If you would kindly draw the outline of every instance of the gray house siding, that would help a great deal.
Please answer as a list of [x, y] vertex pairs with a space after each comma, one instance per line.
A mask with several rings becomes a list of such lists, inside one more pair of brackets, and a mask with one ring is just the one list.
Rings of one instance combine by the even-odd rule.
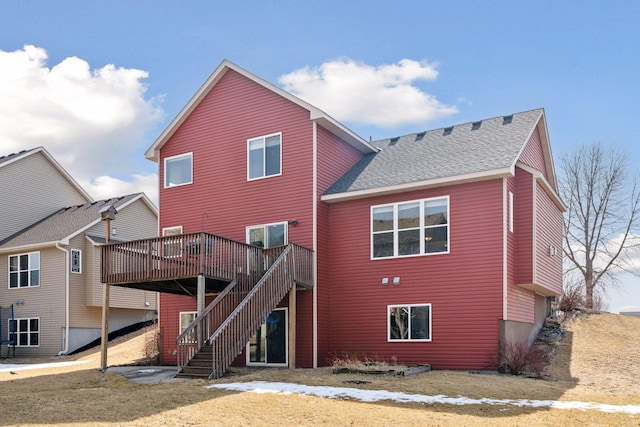
[[[40, 285], [36, 287], [18, 288], [9, 288], [8, 265], [9, 254], [0, 256], [0, 306], [7, 306], [14, 303], [15, 318], [39, 318], [40, 333], [39, 346], [29, 347], [16, 347], [16, 356], [35, 356], [54, 355], [62, 350], [62, 332], [65, 320], [64, 304], [65, 264], [65, 256], [62, 251], [54, 247], [40, 249]], [[18, 251], [10, 255], [26, 253]]]
[[0, 241], [49, 215], [64, 206], [87, 203], [89, 201], [72, 183], [63, 176], [45, 156], [42, 152], [37, 152], [19, 160], [0, 167], [0, 231]]

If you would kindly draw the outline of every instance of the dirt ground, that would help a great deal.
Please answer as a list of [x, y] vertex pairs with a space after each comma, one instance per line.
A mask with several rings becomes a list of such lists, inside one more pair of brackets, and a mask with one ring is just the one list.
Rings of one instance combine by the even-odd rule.
[[[394, 391], [427, 395], [463, 396], [471, 398], [524, 399], [595, 402], [617, 405], [640, 405], [640, 319], [612, 314], [599, 314], [578, 317], [570, 324], [557, 354], [546, 371], [547, 379], [543, 380], [501, 375], [486, 375], [452, 371], [434, 371], [405, 377], [388, 375], [333, 374], [330, 368], [314, 369], [233, 369], [223, 378], [215, 381], [193, 380], [183, 382], [146, 385], [131, 382], [119, 375], [99, 372], [99, 352], [95, 350], [65, 359], [82, 361], [87, 363], [63, 367], [0, 373], [0, 425], [83, 425], [160, 426], [329, 425], [397, 426], [412, 425], [495, 425], [499, 426], [596, 425], [640, 426], [640, 416], [591, 410], [519, 407], [511, 405], [459, 405], [403, 403], [388, 401], [369, 403], [346, 399], [339, 400], [300, 395], [243, 393], [203, 388], [209, 384], [258, 380]], [[109, 347], [109, 365], [121, 365], [143, 360], [147, 335], [140, 333], [136, 336], [118, 340]], [[10, 358], [1, 363], [14, 363]]]

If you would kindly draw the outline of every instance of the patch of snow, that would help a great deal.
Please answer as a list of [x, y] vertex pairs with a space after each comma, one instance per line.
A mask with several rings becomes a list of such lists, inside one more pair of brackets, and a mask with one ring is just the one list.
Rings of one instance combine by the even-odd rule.
[[327, 398], [340, 399], [346, 398], [359, 400], [365, 402], [374, 402], [388, 400], [404, 403], [443, 404], [458, 405], [481, 405], [481, 404], [539, 408], [544, 407], [563, 409], [595, 410], [603, 412], [614, 413], [640, 414], [640, 405], [616, 405], [574, 401], [540, 400], [519, 399], [521, 400], [483, 398], [477, 399], [460, 396], [456, 397], [448, 397], [444, 395], [428, 395], [412, 394], [382, 390], [366, 390], [353, 388], [320, 386], [311, 386], [289, 383], [255, 381], [251, 382], [239, 383], [215, 384], [204, 387], [206, 388], [215, 388], [235, 391], [261, 393], [301, 394]]
[[89, 361], [70, 361], [68, 362], [55, 362], [51, 363], [29, 364], [0, 364], [0, 372], [18, 371], [25, 370], [35, 369], [52, 368], [70, 366], [89, 363]]

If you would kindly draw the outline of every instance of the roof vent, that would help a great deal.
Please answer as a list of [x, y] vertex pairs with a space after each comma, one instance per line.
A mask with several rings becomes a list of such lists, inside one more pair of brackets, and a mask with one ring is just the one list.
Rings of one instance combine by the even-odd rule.
[[451, 134], [453, 130], [453, 126], [445, 128], [444, 127], [443, 136], [449, 135]]
[[390, 138], [390, 145], [394, 145], [398, 142], [399, 138], [400, 137], [393, 137], [395, 138]]
[[512, 123], [513, 115], [508, 115], [503, 117], [503, 125], [506, 125]]
[[426, 131], [424, 131], [416, 134], [415, 141], [419, 141], [423, 139], [426, 133]]
[[481, 127], [482, 121], [472, 122], [472, 127], [471, 129], [472, 131], [477, 130]]

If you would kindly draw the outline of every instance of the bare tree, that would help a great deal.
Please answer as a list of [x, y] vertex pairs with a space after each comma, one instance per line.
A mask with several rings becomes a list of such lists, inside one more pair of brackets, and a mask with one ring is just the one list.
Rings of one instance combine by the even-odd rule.
[[562, 159], [563, 172], [560, 181], [561, 196], [568, 207], [564, 217], [565, 239], [564, 252], [570, 266], [565, 273], [576, 272], [584, 282], [585, 296], [585, 304], [587, 308], [594, 308], [594, 291], [602, 291], [615, 282], [614, 272], [629, 271], [629, 250], [638, 246], [638, 237], [636, 233], [640, 224], [640, 196], [636, 183], [636, 178], [629, 176], [627, 159], [625, 155], [612, 149], [605, 150], [601, 145], [590, 145], [579, 148], [572, 154]]

